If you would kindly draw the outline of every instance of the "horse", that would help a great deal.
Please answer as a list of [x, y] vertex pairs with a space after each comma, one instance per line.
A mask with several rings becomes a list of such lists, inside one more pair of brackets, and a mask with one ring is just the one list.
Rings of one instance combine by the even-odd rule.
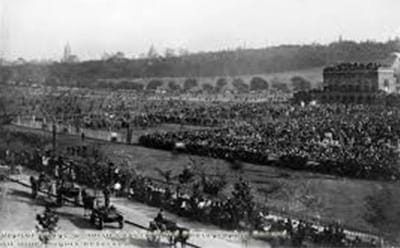
[[158, 225], [156, 221], [150, 221], [148, 231], [146, 235], [148, 242], [155, 244], [158, 246], [160, 242], [161, 238], [161, 233], [166, 229], [159, 225]]
[[189, 230], [186, 228], [180, 227], [174, 222], [165, 219], [161, 221], [158, 221], [154, 220], [149, 223], [148, 233], [147, 238], [149, 242], [155, 243], [159, 244], [161, 237], [162, 236], [166, 236], [170, 244], [173, 244], [175, 248], [178, 242], [181, 243], [181, 247], [185, 247], [186, 243], [189, 238]]

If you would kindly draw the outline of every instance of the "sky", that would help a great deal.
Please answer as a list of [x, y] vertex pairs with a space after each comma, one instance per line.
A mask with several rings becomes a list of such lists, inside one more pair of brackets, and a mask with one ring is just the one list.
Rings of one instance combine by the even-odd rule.
[[128, 57], [134, 57], [147, 52], [152, 44], [160, 54], [168, 47], [176, 50], [185, 49], [191, 52], [233, 49], [239, 47], [254, 48], [287, 44], [301, 44], [318, 43], [325, 44], [337, 40], [341, 36], [347, 40], [370, 40], [383, 41], [400, 35], [400, 0], [394, 0], [0, 0], [0, 57], [11, 59], [22, 57], [26, 59], [50, 59], [59, 60], [62, 56], [64, 46], [69, 43], [73, 53], [83, 60], [100, 58], [105, 52], [110, 53], [121, 51]]

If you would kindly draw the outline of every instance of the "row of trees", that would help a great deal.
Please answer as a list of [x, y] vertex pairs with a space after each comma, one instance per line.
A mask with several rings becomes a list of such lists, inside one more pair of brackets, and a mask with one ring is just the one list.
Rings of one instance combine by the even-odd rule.
[[[183, 84], [180, 84], [176, 81], [172, 79], [167, 80], [162, 78], [150, 80], [147, 84], [144, 84], [136, 81], [126, 80], [114, 81], [108, 80], [94, 81], [78, 82], [73, 86], [82, 87], [98, 88], [121, 89], [128, 89], [140, 91], [147, 90], [156, 90], [162, 87], [173, 92], [187, 92], [196, 88], [197, 89], [207, 93], [221, 93], [228, 86], [229, 82], [226, 78], [223, 77], [216, 79], [215, 83], [200, 83], [198, 79], [194, 78], [188, 78], [183, 81]], [[255, 76], [247, 84], [240, 76], [231, 81], [233, 88], [239, 92], [260, 91], [267, 91], [271, 89], [278, 90], [285, 93], [290, 92], [290, 88], [288, 84], [276, 78], [269, 81], [261, 77]], [[294, 91], [310, 90], [312, 85], [310, 81], [300, 76], [295, 76], [291, 78], [290, 82]]]
[[342, 41], [324, 45], [317, 44], [305, 45], [284, 45], [259, 49], [242, 49], [214, 52], [204, 52], [193, 54], [184, 53], [177, 56], [172, 53], [167, 56], [151, 56], [139, 59], [128, 59], [124, 58], [87, 61], [73, 64], [59, 63], [54, 63], [50, 65], [30, 64], [3, 67], [0, 71], [0, 81], [12, 80], [17, 81], [40, 81], [47, 80], [53, 83], [58, 81], [67, 83], [104, 78], [132, 78], [155, 77], [196, 77], [228, 75], [233, 76], [248, 74], [256, 74], [295, 70], [299, 70], [307, 68], [324, 66], [338, 61], [347, 62], [358, 61], [362, 62], [382, 60], [398, 49], [399, 40], [390, 40], [386, 42], [373, 42], [369, 41], [363, 42]]

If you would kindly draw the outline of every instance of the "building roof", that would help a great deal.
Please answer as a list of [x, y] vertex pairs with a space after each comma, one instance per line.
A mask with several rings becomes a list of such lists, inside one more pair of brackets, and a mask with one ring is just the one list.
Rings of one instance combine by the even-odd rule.
[[381, 66], [381, 64], [375, 63], [366, 63], [368, 64], [363, 63], [359, 63], [355, 62], [356, 63], [342, 63], [331, 66], [326, 67], [324, 68], [324, 72], [343, 72], [362, 71], [374, 71], [378, 70]]

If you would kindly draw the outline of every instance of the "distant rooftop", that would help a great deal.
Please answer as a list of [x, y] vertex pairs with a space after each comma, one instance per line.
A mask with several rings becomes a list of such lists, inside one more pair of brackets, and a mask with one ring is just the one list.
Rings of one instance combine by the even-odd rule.
[[324, 72], [333, 72], [352, 71], [367, 70], [374, 71], [378, 70], [378, 69], [383, 66], [379, 63], [361, 63], [356, 62], [352, 63], [341, 63], [331, 66], [330, 66], [324, 68]]

